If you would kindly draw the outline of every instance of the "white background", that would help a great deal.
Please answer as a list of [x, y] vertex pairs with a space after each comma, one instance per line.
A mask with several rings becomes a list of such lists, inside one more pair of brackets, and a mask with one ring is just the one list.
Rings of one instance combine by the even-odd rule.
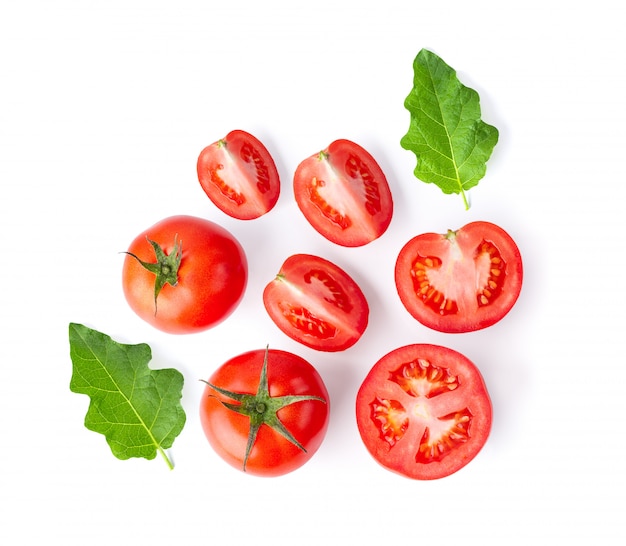
[[[19, 1], [3, 1], [0, 10], [0, 182], [2, 342], [0, 346], [0, 543], [10, 545], [54, 540], [62, 545], [137, 544], [317, 544], [334, 539], [350, 544], [441, 543], [477, 538], [484, 544], [566, 544], [575, 537], [601, 544], [623, 544], [626, 477], [624, 447], [625, 384], [623, 263], [625, 47], [617, 3], [503, 2], [287, 1]], [[385, 352], [412, 342], [439, 343], [463, 352], [480, 367], [491, 394], [495, 413], [491, 439], [476, 459], [456, 475], [433, 482], [415, 482], [392, 474], [376, 464], [361, 445], [354, 419], [354, 395], [368, 370]], [[230, 468], [213, 454], [200, 429], [197, 410], [204, 377], [232, 355], [267, 345], [299, 353], [317, 367], [331, 392], [332, 416], [327, 438], [315, 457], [297, 472], [277, 479], [253, 478]], [[244, 301], [230, 319], [213, 330], [192, 336], [171, 336], [154, 330], [132, 314], [121, 293], [122, 252], [137, 234], [163, 217], [181, 213], [198, 215], [219, 222], [239, 238], [249, 257], [250, 279]], [[483, 332], [460, 335], [440, 335], [417, 324], [400, 304], [393, 285], [393, 265], [400, 246], [417, 233], [455, 229], [474, 219], [497, 222], [515, 238], [524, 256], [525, 282], [518, 304], [502, 322]], [[153, 367], [177, 367], [186, 377], [183, 400], [188, 422], [169, 453], [177, 466], [171, 473], [161, 459], [120, 461], [113, 457], [103, 437], [83, 428], [89, 398], [70, 392], [68, 322], [81, 322], [126, 343], [148, 343], [153, 349]], [[449, 196], [413, 178], [414, 156], [398, 145], [410, 121], [402, 104], [412, 85], [412, 61], [421, 48], [431, 49], [457, 70], [461, 81], [480, 92], [484, 120], [500, 129], [500, 140], [466, 212], [460, 196]], [[296, 164], [338, 138], [352, 139], [369, 150], [385, 170], [396, 202], [395, 216], [386, 235], [365, 248], [344, 250], [320, 238], [299, 214], [290, 188]], [[340, 354], [319, 353], [295, 344], [278, 331], [263, 310], [261, 293], [286, 257], [295, 252], [317, 253], [342, 265], [361, 285], [371, 305], [371, 324], [358, 345]], [[237, 128], [256, 134], [274, 155], [284, 183], [278, 206], [267, 216], [249, 223], [228, 219], [207, 200], [196, 179], [196, 158], [202, 148]]]

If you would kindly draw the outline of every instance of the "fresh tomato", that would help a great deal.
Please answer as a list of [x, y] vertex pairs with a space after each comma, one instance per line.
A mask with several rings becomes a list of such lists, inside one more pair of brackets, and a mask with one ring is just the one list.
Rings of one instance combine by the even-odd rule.
[[198, 332], [216, 325], [232, 313], [242, 298], [247, 284], [247, 262], [244, 250], [232, 234], [220, 226], [207, 220], [190, 216], [173, 216], [160, 221], [136, 237], [130, 245], [123, 266], [122, 282], [124, 294], [131, 308], [143, 319], [155, 327], [168, 333], [181, 334]]
[[369, 315], [369, 308], [366, 298], [358, 285], [343, 269], [331, 262], [320, 257], [306, 254], [297, 254], [290, 257], [284, 262], [275, 278], [266, 287], [263, 294], [264, 305], [270, 317], [286, 335], [308, 347], [321, 351], [333, 352], [345, 350], [357, 342], [367, 327]]
[[274, 160], [267, 149], [256, 137], [242, 130], [234, 130], [225, 137], [204, 148], [200, 153], [197, 164], [197, 172], [200, 184], [211, 201], [222, 211], [232, 217], [244, 220], [255, 219], [267, 213], [275, 206], [280, 194], [280, 179]]
[[279, 476], [299, 468], [311, 458], [321, 445], [328, 427], [330, 403], [328, 393], [322, 378], [313, 366], [301, 357], [286, 351], [265, 349], [246, 352], [227, 361], [212, 374], [207, 383], [200, 407], [201, 424], [208, 441], [219, 456], [232, 466], [247, 473], [260, 476]]
[[429, 480], [445, 477], [459, 470], [472, 460], [483, 447], [490, 433], [492, 418], [492, 408], [489, 396], [481, 374], [472, 362], [456, 351], [435, 345], [415, 344], [399, 348], [387, 354], [375, 364], [363, 382], [357, 394], [356, 411], [358, 430], [368, 451], [381, 465], [389, 470], [414, 479]]
[[501, 228], [489, 222], [473, 222], [456, 231], [450, 231], [446, 234], [426, 233], [413, 238], [401, 249], [395, 267], [395, 280], [397, 291], [402, 302], [411, 315], [424, 325], [442, 332], [454, 333], [474, 331], [493, 325], [505, 316], [515, 304], [521, 291], [523, 275], [522, 259], [518, 248], [513, 239]]
[[378, 238], [387, 230], [393, 215], [393, 200], [387, 180], [380, 166], [370, 154], [360, 146], [348, 140], [342, 139], [333, 142], [324, 150], [306, 159], [297, 168], [294, 177], [294, 195], [299, 208], [313, 228], [329, 240], [339, 245], [350, 247], [362, 246]]

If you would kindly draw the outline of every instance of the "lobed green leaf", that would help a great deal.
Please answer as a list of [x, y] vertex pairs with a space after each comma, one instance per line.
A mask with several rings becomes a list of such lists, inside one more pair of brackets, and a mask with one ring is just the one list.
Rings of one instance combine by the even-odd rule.
[[417, 165], [414, 171], [415, 176], [424, 182], [436, 184], [445, 194], [462, 194], [466, 208], [470, 207], [465, 193], [480, 182], [486, 172], [486, 164], [498, 140], [498, 130], [482, 121], [478, 92], [460, 83], [455, 71], [436, 55], [428, 50], [422, 49], [415, 59], [413, 65], [414, 73], [413, 88], [405, 100], [404, 106], [410, 113], [410, 123], [408, 131], [401, 140], [401, 146], [407, 150], [414, 152], [417, 158]]
[[169, 467], [174, 468], [164, 450], [170, 448], [184, 427], [186, 416], [180, 402], [184, 380], [182, 374], [174, 369], [151, 370], [148, 365], [152, 357], [150, 347], [146, 344], [129, 345], [118, 343], [106, 335], [80, 324], [70, 323], [69, 328], [70, 354], [73, 366], [70, 388], [72, 392], [88, 395], [91, 399], [84, 422], [86, 429], [103, 434], [114, 455], [123, 460], [135, 457], [154, 459], [158, 451], [162, 455]]

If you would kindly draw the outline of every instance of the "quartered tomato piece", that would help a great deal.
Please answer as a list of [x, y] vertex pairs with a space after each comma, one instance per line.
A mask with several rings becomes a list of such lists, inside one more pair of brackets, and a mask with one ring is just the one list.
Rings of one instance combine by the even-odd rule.
[[395, 269], [395, 283], [401, 301], [412, 316], [427, 327], [443, 332], [454, 333], [474, 331], [493, 325], [505, 316], [515, 304], [521, 291], [523, 275], [522, 259], [518, 248], [514, 241], [502, 228], [488, 222], [473, 222], [456, 231], [450, 231], [446, 234], [426, 233], [413, 238], [400, 250]]
[[290, 257], [285, 261], [276, 277], [266, 287], [263, 294], [264, 304], [269, 315], [275, 323], [286, 335], [308, 347], [322, 351], [330, 352], [346, 350], [357, 342], [367, 327], [369, 315], [369, 308], [366, 298], [357, 284], [344, 270], [327, 260], [313, 255], [299, 254]]
[[492, 407], [486, 387], [480, 373], [473, 363], [460, 353], [441, 346], [422, 344], [416, 344], [399, 348], [387, 354], [375, 364], [363, 382], [357, 394], [356, 405], [357, 425], [364, 444], [376, 461], [389, 470], [414, 479], [429, 480], [445, 477], [461, 469], [477, 455], [484, 445], [490, 433], [492, 418]]
[[362, 246], [380, 237], [387, 229], [392, 218], [393, 206], [392, 196], [384, 173], [373, 157], [363, 148], [351, 141], [343, 139], [334, 141], [324, 150], [306, 159], [297, 167], [294, 177], [294, 192], [296, 201], [300, 209], [312, 227], [329, 240], [337, 244], [348, 247]]
[[274, 161], [266, 147], [256, 138], [250, 134], [241, 130], [234, 130], [225, 137], [203, 149], [197, 163], [197, 171], [200, 184], [207, 195], [216, 206], [225, 213], [234, 218], [245, 220], [258, 218], [268, 212], [275, 206], [280, 194], [280, 179]]

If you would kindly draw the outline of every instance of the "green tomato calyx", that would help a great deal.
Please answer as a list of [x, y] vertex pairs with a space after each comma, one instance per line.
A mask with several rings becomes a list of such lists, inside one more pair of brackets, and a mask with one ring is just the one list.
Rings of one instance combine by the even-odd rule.
[[154, 241], [147, 239], [155, 253], [156, 259], [156, 263], [147, 262], [142, 260], [134, 254], [129, 252], [124, 252], [133, 257], [147, 270], [151, 272], [155, 275], [154, 295], [155, 315], [157, 314], [157, 299], [163, 287], [168, 283], [172, 286], [176, 286], [178, 282], [178, 273], [182, 257], [182, 243], [178, 241], [175, 236], [173, 249], [170, 254], [166, 254], [162, 247]]
[[256, 394], [251, 394], [235, 392], [224, 389], [209, 382], [203, 381], [213, 389], [224, 396], [233, 400], [233, 402], [229, 402], [219, 399], [220, 403], [229, 410], [236, 412], [249, 418], [250, 426], [247, 444], [243, 462], [243, 471], [246, 472], [246, 465], [255, 442], [259, 429], [264, 425], [268, 426], [306, 453], [306, 449], [301, 444], [284, 425], [277, 416], [278, 411], [285, 407], [298, 402], [314, 400], [326, 403], [324, 398], [312, 395], [289, 395], [272, 397], [269, 392], [267, 373], [269, 349], [267, 346]]

